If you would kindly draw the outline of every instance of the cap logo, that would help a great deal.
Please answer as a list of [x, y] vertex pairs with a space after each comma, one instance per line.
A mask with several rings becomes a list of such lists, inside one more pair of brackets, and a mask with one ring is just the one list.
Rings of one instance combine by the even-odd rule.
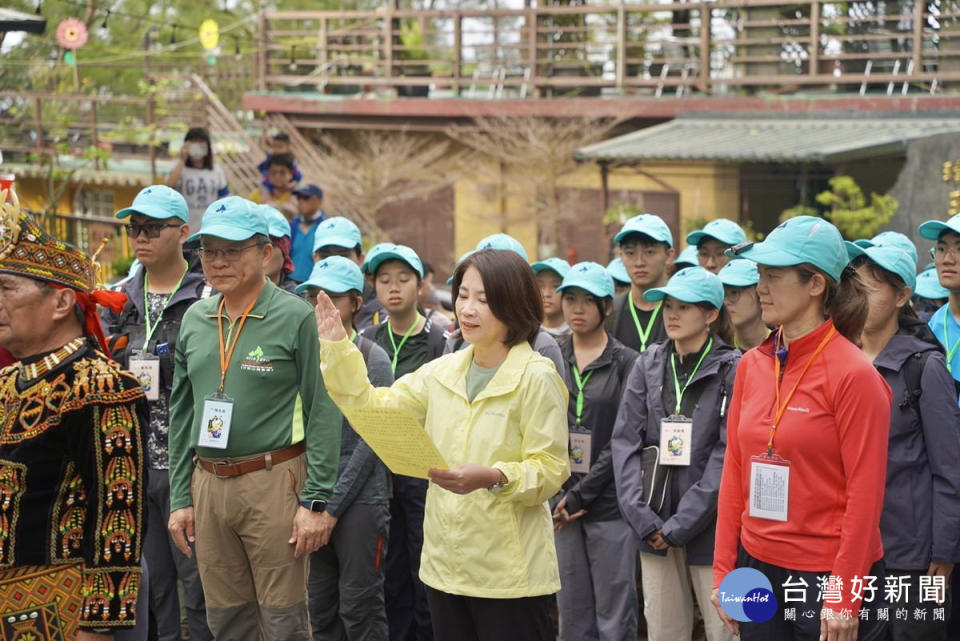
[[149, 188], [144, 191], [143, 192], [144, 195], [148, 195], [152, 193], [152, 189]]
[[582, 266], [579, 270], [581, 273], [585, 273], [589, 271], [589, 267], [585, 265], [586, 266]]
[[226, 212], [227, 209], [225, 205], [221, 204], [215, 211], [218, 213], [222, 213]]

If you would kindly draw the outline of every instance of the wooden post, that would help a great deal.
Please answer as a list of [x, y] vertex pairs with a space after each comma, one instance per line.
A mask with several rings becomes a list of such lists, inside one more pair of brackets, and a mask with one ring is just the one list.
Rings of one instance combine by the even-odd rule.
[[41, 99], [39, 97], [34, 99], [34, 110], [35, 126], [38, 138], [38, 145], [41, 150], [46, 149], [45, 136], [43, 128]]
[[815, 76], [819, 75], [819, 56], [820, 24], [821, 8], [819, 0], [812, 0], [810, 14], [810, 37], [808, 54], [809, 66], [808, 72], [810, 76]]
[[626, 10], [623, 2], [621, 1], [617, 8], [617, 34], [616, 57], [616, 83], [617, 87], [621, 92], [625, 90], [626, 70], [626, 52], [627, 30]]
[[530, 69], [530, 82], [533, 92], [533, 97], [540, 97], [540, 93], [539, 76], [537, 68], [537, 42], [538, 38], [537, 29], [537, 15], [535, 9], [528, 9], [525, 14], [526, 18], [527, 36], [528, 40], [527, 45], [527, 55], [528, 65]]
[[[148, 149], [148, 153], [151, 175], [151, 183], [156, 183], [157, 172], [156, 169], [156, 150], [154, 144], [156, 137], [156, 133], [153, 128], [154, 122], [154, 92], [148, 91], [146, 99], [145, 114], [145, 123], [150, 134]], [[151, 31], [149, 28], [144, 35], [144, 45], [145, 49], [144, 62], [144, 77], [149, 86], [153, 87], [153, 79], [151, 73], [151, 59], [150, 55], [151, 41]]]
[[267, 21], [265, 11], [261, 11], [258, 18], [258, 74], [257, 89], [261, 92], [266, 91], [266, 78], [268, 71], [268, 53], [267, 48], [268, 44], [267, 31]]
[[915, 0], [914, 6], [913, 25], [912, 60], [912, 74], [919, 74], [923, 72], [922, 65], [923, 41], [924, 11], [927, 2]]
[[601, 161], [599, 164], [601, 176], [602, 192], [603, 212], [601, 212], [601, 218], [605, 217], [606, 213], [610, 206], [609, 199], [610, 201], [609, 192], [609, 163], [605, 161]]
[[386, 69], [386, 77], [390, 78], [393, 77], [394, 37], [394, 21], [392, 8], [387, 10], [384, 19], [385, 42], [384, 49], [384, 53]]
[[459, 97], [461, 88], [462, 45], [462, 15], [458, 10], [454, 16], [454, 38], [453, 45], [454, 51], [453, 74], [452, 84], [454, 96]]
[[94, 149], [94, 169], [99, 171], [100, 165], [98, 152], [99, 148], [98, 131], [97, 104], [96, 99], [91, 99], [90, 104], [91, 128], [91, 143]]
[[[319, 44], [319, 61], [320, 67], [318, 76], [322, 79], [330, 77], [331, 75], [328, 65], [329, 61], [328, 36], [328, 19], [325, 17], [320, 17], [320, 28], [318, 36]], [[323, 82], [324, 91], [327, 83]]]
[[706, 93], [710, 93], [711, 62], [711, 40], [712, 18], [712, 11], [709, 3], [701, 3], [700, 8], [700, 36], [699, 77], [700, 91]]

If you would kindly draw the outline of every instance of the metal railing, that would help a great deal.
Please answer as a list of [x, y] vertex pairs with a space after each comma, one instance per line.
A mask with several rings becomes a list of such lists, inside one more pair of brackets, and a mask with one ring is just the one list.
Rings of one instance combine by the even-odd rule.
[[934, 91], [960, 81], [960, 4], [959, 0], [859, 2], [760, 0], [719, 0], [715, 2], [613, 4], [606, 6], [555, 6], [516, 10], [484, 10], [268, 11], [260, 16], [256, 89], [260, 91], [347, 93], [394, 91], [400, 96], [541, 97], [564, 95], [698, 93], [714, 95], [735, 95], [760, 91], [883, 92]]

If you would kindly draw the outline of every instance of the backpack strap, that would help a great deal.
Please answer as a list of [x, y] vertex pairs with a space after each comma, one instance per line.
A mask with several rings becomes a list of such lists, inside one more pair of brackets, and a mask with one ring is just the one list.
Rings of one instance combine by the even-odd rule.
[[429, 359], [433, 360], [443, 355], [446, 344], [447, 332], [441, 325], [434, 323], [428, 319], [425, 330], [428, 334], [428, 351]]
[[362, 335], [358, 335], [357, 342], [357, 346], [363, 357], [365, 364], [369, 365], [369, 361], [371, 356], [374, 345], [373, 341], [367, 338]]
[[931, 352], [930, 350], [922, 352], [915, 353], [908, 357], [903, 367], [904, 374], [904, 378], [906, 385], [906, 396], [899, 406], [902, 409], [912, 406], [917, 409], [919, 409], [920, 398], [922, 394], [922, 375], [928, 358]]

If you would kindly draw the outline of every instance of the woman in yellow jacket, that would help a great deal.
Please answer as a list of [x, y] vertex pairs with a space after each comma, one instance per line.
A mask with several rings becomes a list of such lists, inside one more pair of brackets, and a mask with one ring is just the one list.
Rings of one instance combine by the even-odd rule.
[[469, 348], [437, 359], [396, 381], [391, 388], [373, 388], [367, 381], [362, 356], [346, 335], [335, 306], [321, 293], [316, 308], [323, 376], [330, 395], [340, 407], [371, 406], [404, 409], [417, 417], [451, 469], [430, 471], [431, 484], [427, 495], [420, 577], [426, 586], [436, 641], [546, 641], [553, 636], [549, 614], [552, 598], [560, 586], [548, 500], [570, 475], [566, 424], [567, 390], [553, 364], [530, 348], [543, 319], [539, 291], [531, 268], [514, 252], [482, 249], [459, 264], [453, 282], [458, 320]]

